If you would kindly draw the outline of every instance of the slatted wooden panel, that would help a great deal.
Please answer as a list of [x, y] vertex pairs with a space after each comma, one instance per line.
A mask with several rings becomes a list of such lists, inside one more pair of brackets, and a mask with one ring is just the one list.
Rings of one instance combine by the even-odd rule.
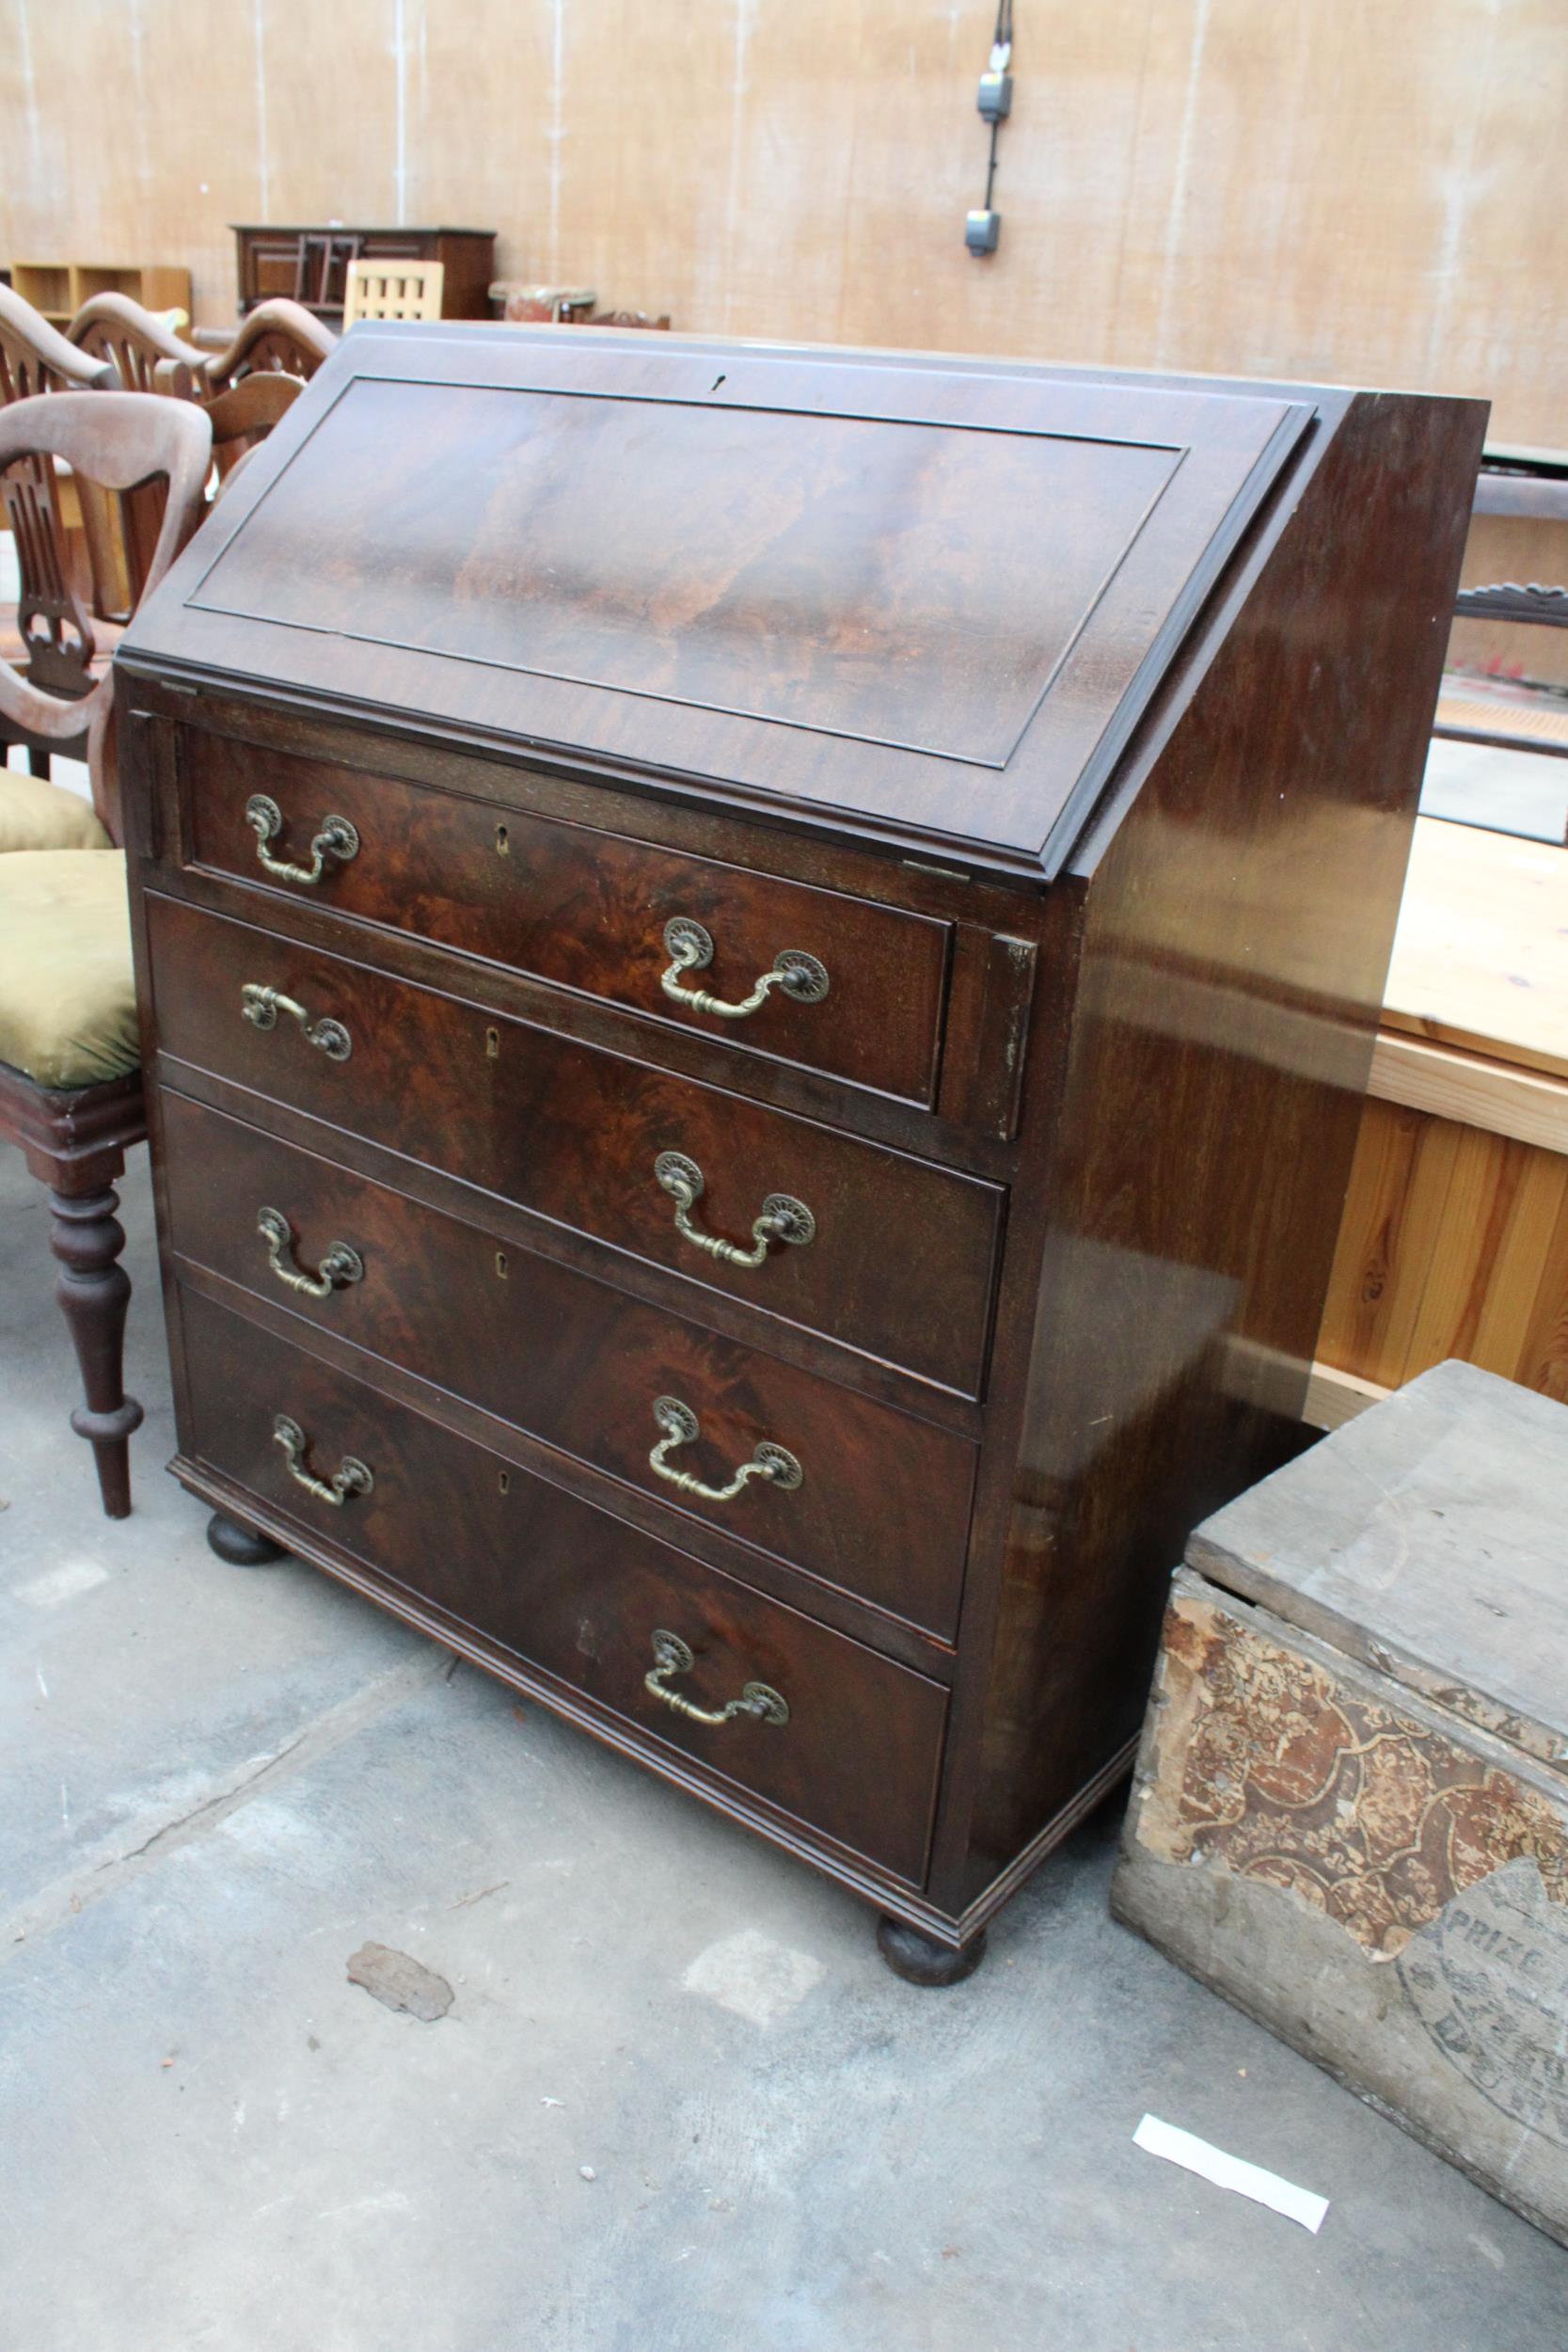
[[1321, 1361], [1386, 1388], [1396, 1386], [1454, 1355], [1568, 1402], [1568, 1156], [1405, 1106], [1373, 1100], [1366, 1107], [1319, 1346]]
[[[1318, 1349], [1322, 1367], [1386, 1390], [1450, 1357], [1458, 1357], [1568, 1402], [1568, 850], [1426, 819], [1418, 822], [1387, 994]], [[1329, 1381], [1308, 1416], [1322, 1423], [1362, 1402]]]
[[1568, 86], [1561, 0], [1325, 0], [1305, 8], [1250, 0], [1034, 0], [1020, 15], [1015, 112], [1001, 139], [1002, 249], [982, 262], [962, 250], [962, 216], [983, 190], [985, 141], [974, 97], [994, 20], [994, 0], [704, 0], [639, 8], [623, 0], [248, 0], [245, 8], [25, 3], [0, 51], [0, 117], [8, 132], [0, 192], [0, 254], [188, 258], [201, 323], [234, 315], [233, 220], [437, 220], [499, 229], [501, 276], [594, 284], [603, 303], [673, 312], [675, 327], [1418, 386], [1493, 395], [1498, 434], [1546, 445], [1566, 437], [1568, 352], [1552, 290], [1568, 280], [1568, 224], [1559, 163]]

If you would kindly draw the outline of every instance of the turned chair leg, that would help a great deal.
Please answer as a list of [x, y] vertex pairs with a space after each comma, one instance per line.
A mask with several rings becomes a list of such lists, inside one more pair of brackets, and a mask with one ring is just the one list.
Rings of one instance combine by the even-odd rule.
[[126, 1238], [115, 1214], [119, 1202], [112, 1184], [76, 1196], [49, 1188], [53, 1225], [50, 1245], [61, 1266], [56, 1291], [75, 1348], [87, 1402], [70, 1416], [73, 1431], [92, 1443], [104, 1513], [119, 1519], [131, 1513], [128, 1438], [143, 1422], [143, 1406], [125, 1395], [123, 1385], [123, 1335], [132, 1282], [119, 1261]]

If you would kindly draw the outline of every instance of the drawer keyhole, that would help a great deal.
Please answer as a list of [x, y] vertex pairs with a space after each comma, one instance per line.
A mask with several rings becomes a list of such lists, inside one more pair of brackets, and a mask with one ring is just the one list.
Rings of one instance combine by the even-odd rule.
[[498, 824], [496, 828], [495, 844], [498, 853], [507, 856], [510, 852], [509, 834], [506, 824]]
[[488, 1058], [499, 1058], [500, 1041], [499, 1029], [494, 1026], [487, 1026], [485, 1032], [485, 1050]]

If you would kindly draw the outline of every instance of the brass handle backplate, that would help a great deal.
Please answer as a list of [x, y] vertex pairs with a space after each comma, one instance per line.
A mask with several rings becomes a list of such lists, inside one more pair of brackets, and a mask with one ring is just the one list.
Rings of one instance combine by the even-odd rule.
[[303, 1464], [309, 1442], [301, 1426], [289, 1416], [278, 1414], [274, 1420], [273, 1439], [283, 1449], [290, 1476], [316, 1499], [334, 1507], [341, 1507], [354, 1495], [367, 1495], [373, 1489], [374, 1480], [370, 1469], [356, 1457], [345, 1455], [329, 1482], [317, 1478]]
[[660, 1152], [655, 1164], [656, 1182], [675, 1201], [674, 1225], [684, 1239], [724, 1263], [752, 1268], [762, 1265], [774, 1240], [799, 1248], [811, 1244], [816, 1233], [816, 1220], [810, 1209], [794, 1197], [775, 1193], [765, 1199], [761, 1214], [752, 1224], [752, 1246], [750, 1250], [699, 1231], [690, 1220], [690, 1212], [705, 1188], [705, 1175], [696, 1163], [678, 1152]]
[[257, 836], [257, 858], [265, 871], [277, 878], [306, 886], [316, 886], [324, 880], [329, 859], [341, 864], [352, 860], [357, 853], [361, 843], [356, 830], [349, 820], [334, 814], [326, 816], [311, 844], [311, 862], [309, 867], [272, 856], [266, 845], [283, 831], [284, 820], [277, 803], [266, 795], [255, 794], [245, 802], [245, 818]]
[[272, 987], [254, 983], [244, 983], [241, 990], [243, 1017], [258, 1029], [267, 1031], [276, 1027], [279, 1011], [285, 1013], [297, 1022], [309, 1042], [335, 1061], [346, 1061], [353, 1049], [349, 1032], [341, 1023], [332, 1018], [312, 1019], [304, 1006]]
[[721, 1709], [703, 1709], [680, 1693], [665, 1688], [668, 1677], [691, 1672], [696, 1662], [689, 1644], [673, 1633], [662, 1629], [653, 1632], [652, 1645], [656, 1664], [644, 1677], [644, 1687], [651, 1694], [686, 1719], [707, 1725], [721, 1725], [741, 1716], [782, 1727], [791, 1719], [788, 1704], [774, 1688], [753, 1680], [745, 1684], [740, 1697], [730, 1701]]
[[688, 1009], [731, 1020], [746, 1018], [760, 1009], [775, 987], [796, 1003], [818, 1003], [830, 991], [829, 973], [817, 959], [799, 949], [779, 950], [770, 970], [759, 977], [749, 994], [738, 1001], [725, 1001], [701, 989], [689, 989], [681, 984], [684, 974], [708, 968], [715, 953], [713, 939], [702, 925], [688, 917], [675, 917], [665, 925], [663, 944], [672, 960], [659, 982], [664, 994]]
[[315, 1298], [326, 1297], [337, 1288], [360, 1281], [364, 1275], [364, 1263], [358, 1253], [347, 1243], [332, 1242], [314, 1275], [284, 1263], [285, 1253], [293, 1251], [293, 1232], [288, 1219], [275, 1208], [264, 1206], [258, 1211], [257, 1229], [268, 1245], [268, 1263], [273, 1273], [286, 1287]]
[[723, 1486], [709, 1486], [688, 1471], [669, 1466], [669, 1455], [681, 1446], [694, 1442], [701, 1435], [697, 1417], [682, 1401], [663, 1395], [653, 1406], [654, 1420], [663, 1434], [649, 1454], [650, 1466], [658, 1476], [683, 1491], [715, 1502], [727, 1502], [741, 1494], [749, 1481], [759, 1478], [787, 1491], [802, 1484], [803, 1474], [800, 1462], [786, 1450], [768, 1440], [758, 1444], [752, 1458], [740, 1466]]

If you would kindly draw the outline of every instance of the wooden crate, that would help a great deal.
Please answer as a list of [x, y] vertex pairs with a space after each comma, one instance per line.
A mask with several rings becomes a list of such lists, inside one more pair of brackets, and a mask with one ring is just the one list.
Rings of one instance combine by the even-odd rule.
[[1568, 2244], [1568, 1409], [1457, 1361], [1431, 1372], [1211, 1518], [1194, 1536], [1172, 1592], [1112, 1903], [1117, 1915], [1553, 2235]]
[[1327, 1428], [1437, 1362], [1457, 1356], [1559, 1400], [1568, 1400], [1568, 850], [1425, 818], [1418, 821], [1384, 1013], [1321, 1332], [1307, 1418]]

